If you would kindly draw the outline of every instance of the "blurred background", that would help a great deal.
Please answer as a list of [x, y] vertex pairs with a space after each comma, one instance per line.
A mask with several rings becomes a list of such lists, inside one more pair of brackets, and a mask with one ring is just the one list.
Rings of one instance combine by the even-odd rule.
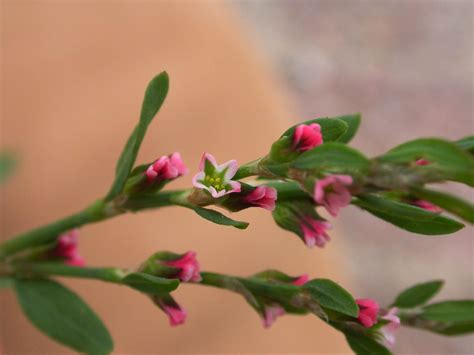
[[[408, 0], [404, 1], [307, 0], [245, 1], [24, 1], [2, 0], [1, 5], [2, 74], [1, 146], [14, 150], [21, 160], [16, 176], [1, 190], [1, 235], [2, 239], [76, 211], [104, 193], [112, 179], [114, 162], [137, 117], [145, 85], [153, 75], [165, 69], [170, 73], [171, 89], [166, 104], [149, 131], [139, 161], [149, 161], [164, 153], [180, 150], [193, 175], [203, 150], [214, 152], [220, 162], [234, 157], [243, 163], [266, 153], [273, 140], [290, 124], [316, 117], [362, 112], [363, 122], [353, 145], [373, 157], [400, 143], [421, 136], [438, 136], [454, 139], [473, 133], [473, 1]], [[196, 250], [204, 269], [244, 275], [272, 267], [296, 274], [307, 272], [314, 277], [332, 277], [358, 297], [371, 297], [386, 305], [398, 291], [417, 282], [440, 278], [448, 280], [440, 298], [473, 298], [472, 227], [448, 237], [425, 237], [403, 232], [351, 206], [334, 223], [333, 239], [324, 250], [307, 250], [296, 237], [277, 228], [266, 211], [245, 211], [238, 218], [252, 222], [248, 230], [240, 231], [209, 224], [189, 212], [176, 209], [148, 212], [82, 228], [80, 250], [90, 264], [133, 267], [157, 250]], [[159, 353], [350, 353], [341, 336], [313, 317], [284, 316], [268, 331], [262, 329], [258, 317], [239, 297], [222, 291], [190, 286], [178, 290], [177, 297], [190, 314], [186, 326], [170, 329], [165, 318], [145, 297], [126, 289], [95, 282], [68, 280], [67, 284], [82, 295], [104, 319], [115, 340], [117, 353], [132, 354]], [[49, 341], [26, 322], [11, 293], [0, 294], [0, 341], [6, 354], [69, 353], [66, 349]], [[394, 352], [402, 354], [474, 354], [473, 337], [445, 338], [414, 330], [401, 330]], [[454, 184], [450, 189], [473, 199], [472, 193]], [[175, 183], [177, 187], [189, 186], [189, 177]]]

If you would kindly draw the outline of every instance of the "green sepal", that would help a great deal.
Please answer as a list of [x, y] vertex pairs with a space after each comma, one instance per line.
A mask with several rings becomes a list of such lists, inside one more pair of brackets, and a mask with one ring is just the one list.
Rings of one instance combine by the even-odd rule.
[[140, 272], [135, 272], [129, 274], [122, 279], [122, 283], [131, 287], [139, 291], [150, 294], [155, 294], [168, 293], [174, 291], [179, 285], [179, 280], [175, 279], [168, 279]]

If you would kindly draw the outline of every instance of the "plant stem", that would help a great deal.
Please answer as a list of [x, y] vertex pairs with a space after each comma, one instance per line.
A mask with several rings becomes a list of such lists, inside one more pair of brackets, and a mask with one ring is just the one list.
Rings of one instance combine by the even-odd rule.
[[245, 164], [240, 166], [240, 167], [233, 178], [233, 179], [237, 180], [245, 178], [250, 176], [259, 175], [259, 164], [262, 159], [263, 158], [260, 158], [256, 160]]
[[120, 283], [126, 272], [122, 269], [109, 267], [105, 268], [78, 267], [66, 265], [61, 263], [51, 263], [15, 263], [7, 265], [8, 271], [5, 275], [24, 276], [47, 276], [51, 275], [72, 277], [77, 278], [95, 279], [113, 283]]
[[40, 246], [55, 241], [59, 234], [65, 231], [90, 223], [96, 222], [112, 216], [119, 213], [115, 213], [107, 212], [107, 207], [101, 199], [82, 211], [41, 227], [29, 231], [4, 242], [0, 247], [0, 261], [11, 255], [28, 248]]

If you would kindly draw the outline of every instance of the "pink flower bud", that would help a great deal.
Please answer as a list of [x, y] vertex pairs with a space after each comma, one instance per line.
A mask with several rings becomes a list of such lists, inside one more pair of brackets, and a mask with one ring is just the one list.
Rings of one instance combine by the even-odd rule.
[[443, 210], [438, 206], [428, 201], [424, 200], [416, 200], [412, 201], [412, 204], [416, 206], [426, 210], [430, 212], [437, 213], [441, 213]]
[[275, 304], [270, 306], [265, 306], [264, 314], [263, 323], [264, 328], [268, 328], [276, 321], [277, 317], [284, 315], [286, 313], [284, 309], [280, 306]]
[[323, 138], [321, 132], [321, 128], [319, 124], [313, 123], [309, 125], [303, 124], [298, 125], [295, 130], [293, 136], [293, 149], [302, 152], [309, 150], [323, 143]]
[[331, 175], [317, 181], [315, 185], [313, 198], [316, 203], [325, 207], [330, 214], [335, 217], [338, 215], [340, 209], [348, 205], [351, 200], [351, 194], [347, 186], [352, 185], [353, 181], [352, 177], [348, 175]]
[[275, 202], [277, 198], [277, 189], [263, 185], [258, 186], [244, 198], [245, 202], [268, 210], [273, 211], [275, 207]]
[[292, 284], [298, 286], [302, 286], [306, 284], [309, 280], [309, 275], [307, 274], [303, 274], [291, 282]]
[[398, 312], [398, 308], [392, 307], [384, 316], [380, 317], [385, 320], [389, 321], [389, 323], [383, 326], [380, 331], [384, 338], [384, 343], [389, 347], [393, 347], [395, 343], [395, 335], [400, 326], [400, 318], [396, 315]]
[[180, 269], [180, 270], [177, 276], [181, 281], [186, 282], [197, 282], [201, 281], [200, 266], [196, 258], [196, 252], [192, 251], [189, 251], [181, 257], [177, 259], [170, 261], [166, 261], [165, 264], [172, 267]]
[[183, 162], [179, 153], [175, 152], [169, 156], [162, 156], [147, 168], [146, 173], [147, 178], [149, 182], [157, 182], [165, 180], [171, 180], [183, 175], [187, 173], [188, 171]]
[[429, 165], [431, 163], [427, 160], [422, 158], [415, 161], [415, 163], [416, 165], [421, 166]]
[[365, 327], [369, 328], [373, 326], [373, 325], [377, 323], [377, 315], [379, 310], [379, 306], [377, 302], [371, 299], [359, 299], [355, 301], [359, 307], [359, 312], [358, 321]]
[[310, 248], [314, 247], [315, 245], [322, 248], [330, 239], [330, 238], [326, 231], [331, 228], [331, 224], [329, 222], [322, 220], [314, 219], [310, 217], [306, 217], [300, 222], [300, 227], [303, 233], [304, 237], [305, 244]]
[[156, 302], [161, 309], [165, 312], [169, 319], [170, 325], [173, 326], [177, 326], [185, 323], [185, 322], [187, 315], [186, 311], [179, 305], [174, 301], [165, 303], [165, 301], [158, 299], [157, 298]]
[[53, 256], [62, 258], [64, 259], [64, 263], [73, 266], [84, 266], [85, 262], [83, 258], [79, 255], [78, 248], [78, 238], [79, 234], [78, 229], [74, 229], [61, 235], [60, 236], [54, 249], [52, 252]]

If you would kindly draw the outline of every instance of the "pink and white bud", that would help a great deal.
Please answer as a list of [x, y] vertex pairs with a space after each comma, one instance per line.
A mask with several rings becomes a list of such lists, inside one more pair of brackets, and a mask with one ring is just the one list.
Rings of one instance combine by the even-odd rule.
[[266, 306], [265, 307], [263, 321], [263, 326], [268, 329], [275, 322], [277, 318], [278, 317], [282, 316], [286, 313], [284, 309], [280, 306], [275, 304], [276, 305]]
[[200, 273], [200, 266], [196, 258], [196, 252], [192, 251], [189, 251], [181, 257], [177, 259], [165, 262], [166, 265], [176, 268], [180, 269], [180, 270], [177, 276], [181, 281], [186, 282], [198, 282], [202, 280]]
[[298, 286], [302, 286], [306, 284], [309, 280], [309, 275], [307, 274], [303, 274], [295, 279], [291, 282], [292, 284]]
[[321, 145], [323, 143], [323, 139], [320, 125], [316, 123], [314, 123], [307, 125], [305, 124], [301, 124], [296, 127], [293, 136], [293, 149], [302, 152], [312, 149], [317, 146]]
[[240, 182], [231, 180], [236, 173], [238, 168], [237, 161], [235, 160], [231, 160], [218, 166], [216, 159], [210, 153], [204, 153], [199, 166], [200, 171], [193, 178], [192, 182], [195, 187], [206, 190], [210, 193], [213, 198], [219, 198], [227, 194], [233, 193], [242, 191]]
[[62, 258], [64, 259], [64, 263], [73, 266], [84, 266], [85, 262], [78, 252], [78, 240], [79, 234], [78, 229], [74, 229], [63, 234], [59, 237], [56, 245], [53, 251], [53, 256]]
[[326, 221], [322, 220], [314, 219], [310, 217], [306, 217], [300, 222], [300, 227], [303, 233], [304, 241], [308, 248], [312, 248], [316, 246], [323, 248], [327, 242], [330, 241], [330, 237], [326, 231], [332, 227], [330, 223]]
[[373, 326], [373, 325], [377, 323], [377, 316], [379, 311], [379, 307], [378, 303], [374, 300], [370, 299], [357, 299], [356, 302], [359, 307], [359, 312], [358, 321], [365, 327], [369, 328]]
[[186, 174], [188, 170], [184, 164], [179, 153], [175, 152], [169, 156], [162, 156], [147, 168], [146, 173], [147, 178], [149, 182], [157, 182], [165, 180], [171, 180]]
[[400, 327], [400, 318], [396, 315], [398, 312], [398, 308], [392, 307], [384, 316], [380, 317], [385, 320], [389, 321], [389, 323], [383, 326], [380, 331], [384, 338], [384, 343], [390, 348], [394, 346], [396, 340], [395, 335], [397, 331]]
[[347, 206], [351, 201], [351, 191], [346, 187], [352, 185], [353, 181], [352, 177], [348, 175], [331, 175], [317, 181], [314, 188], [313, 198], [316, 203], [325, 207], [330, 214], [335, 217], [338, 215], [340, 209]]
[[437, 213], [441, 213], [443, 210], [438, 206], [428, 201], [424, 200], [415, 200], [411, 202], [412, 204], [425, 210], [430, 212]]
[[272, 211], [275, 209], [275, 202], [277, 199], [277, 189], [263, 185], [258, 186], [244, 198], [244, 201], [250, 204]]

